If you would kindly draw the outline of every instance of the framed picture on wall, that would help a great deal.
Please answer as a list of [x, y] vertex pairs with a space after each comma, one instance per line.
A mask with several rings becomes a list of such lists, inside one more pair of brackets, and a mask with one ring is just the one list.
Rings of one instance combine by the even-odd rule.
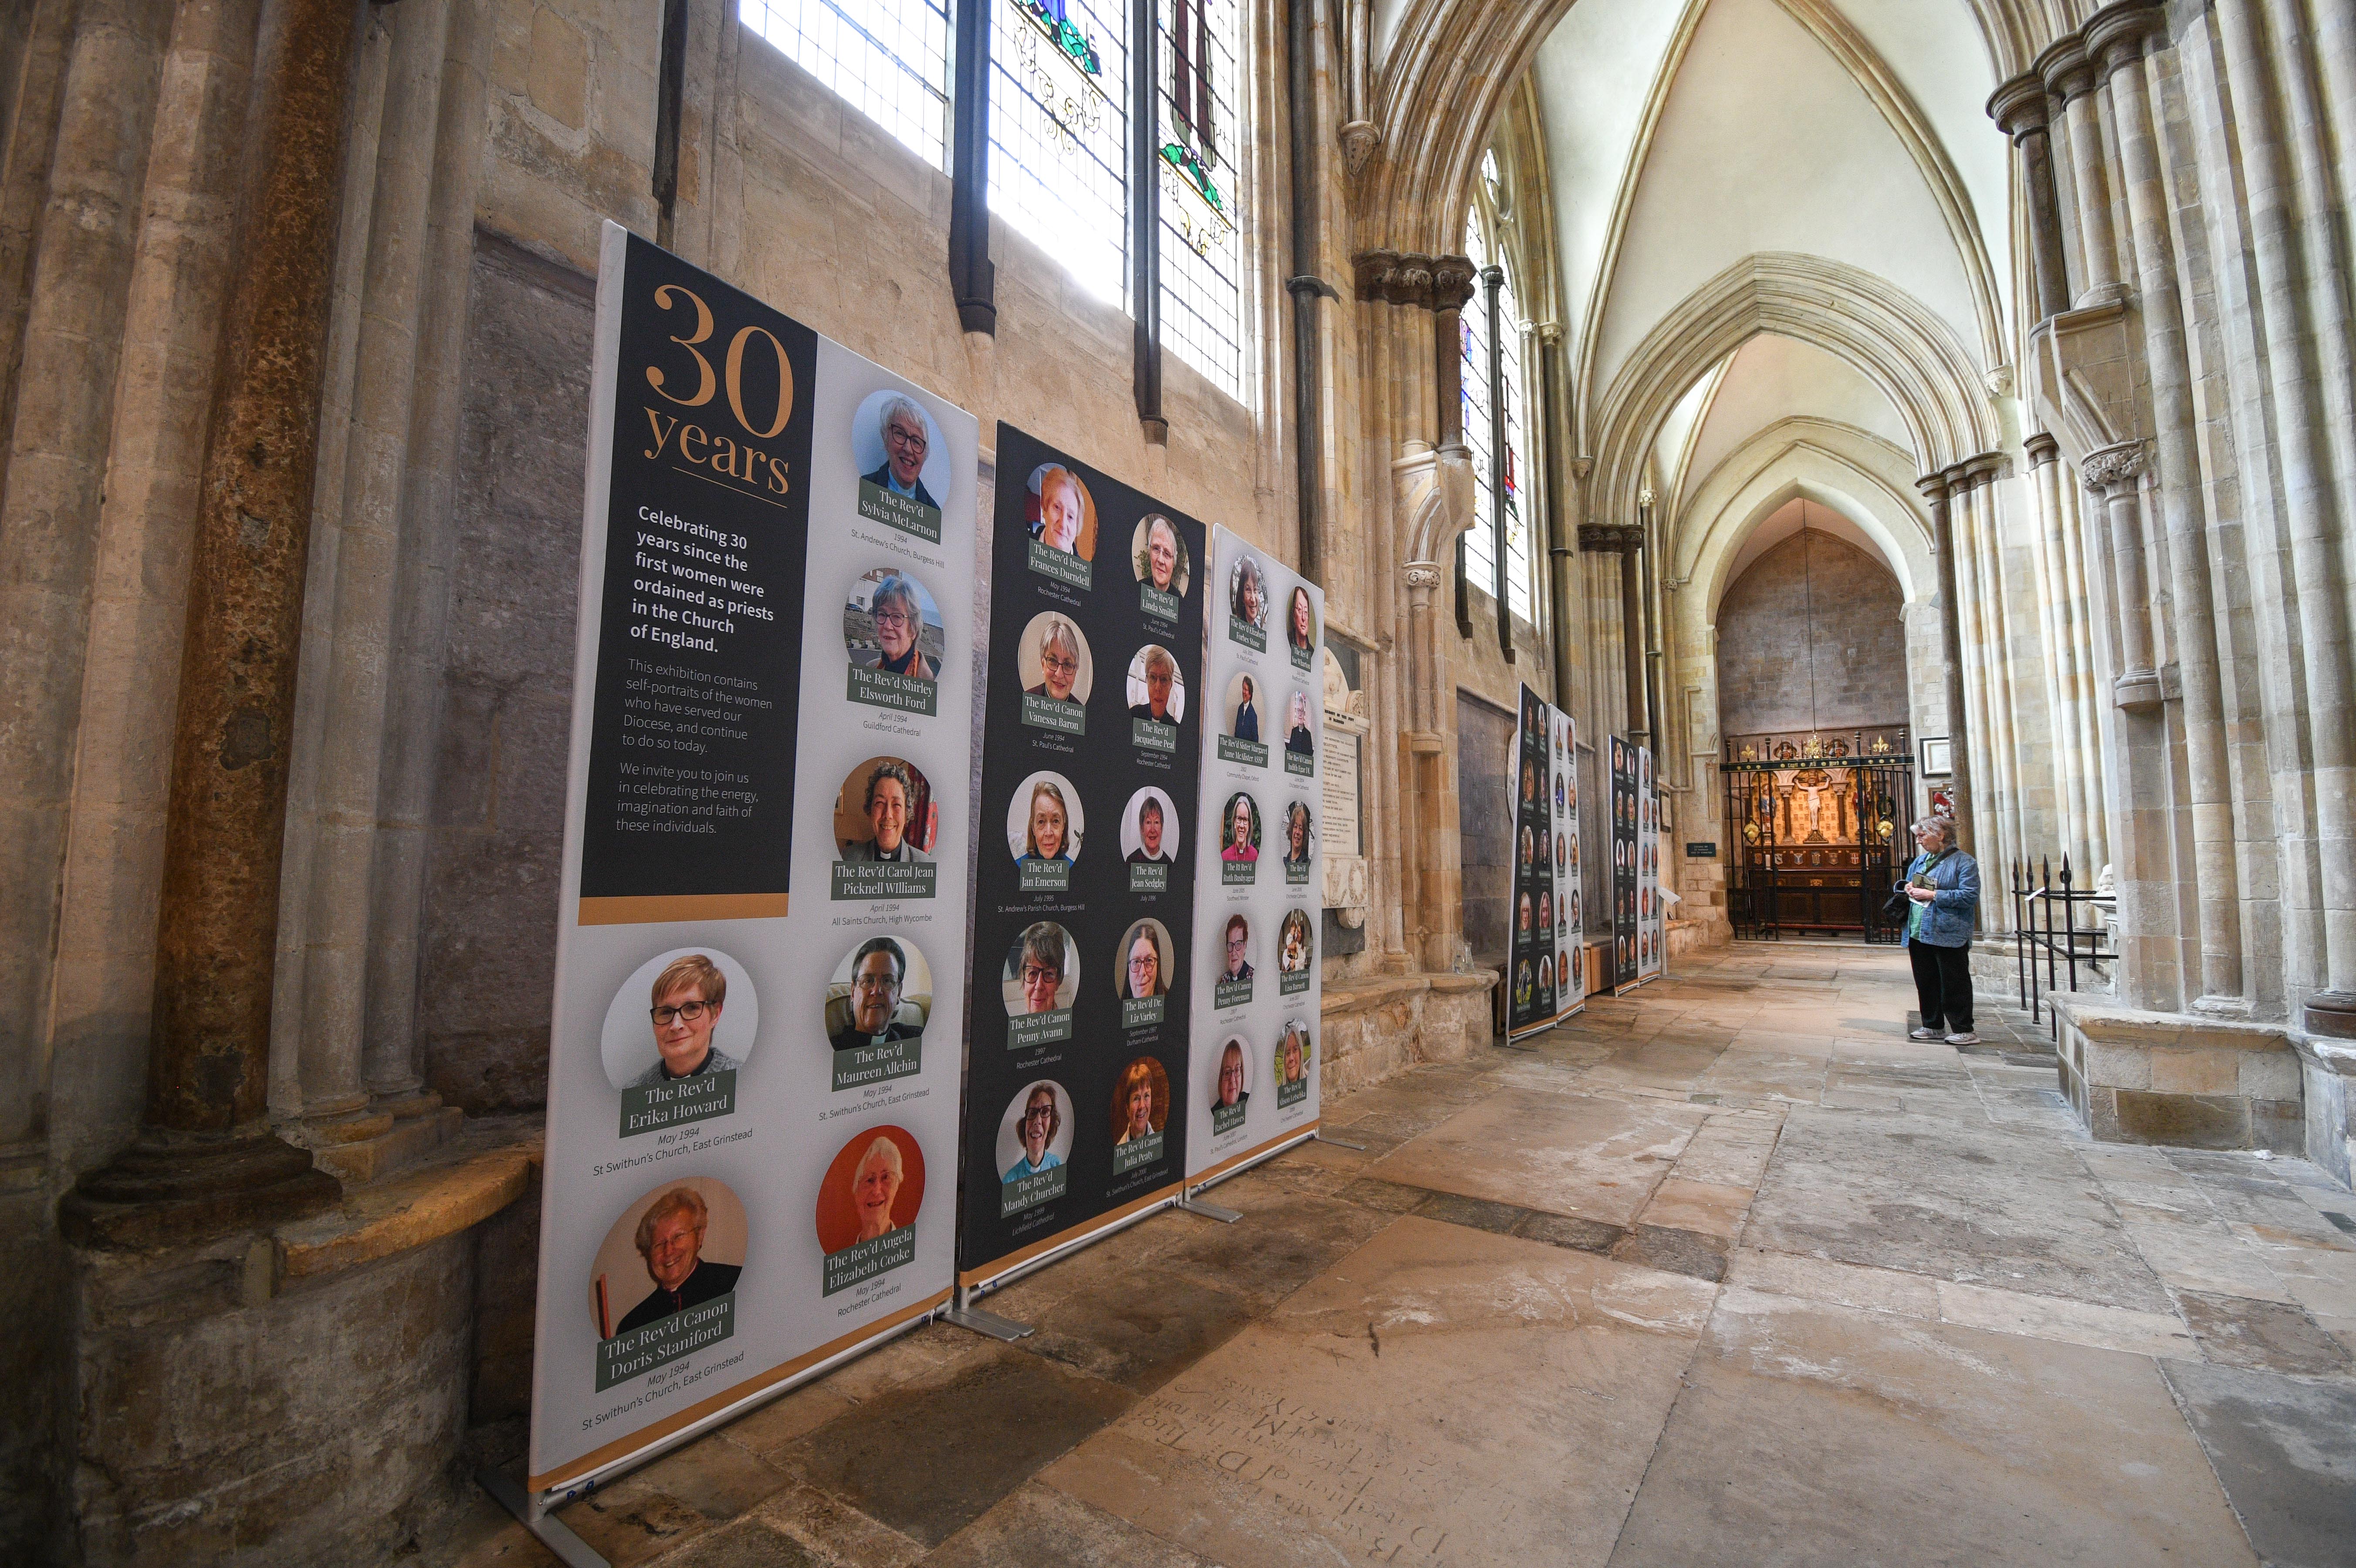
[[1953, 750], [1951, 738], [1923, 738], [1920, 741], [1922, 774], [1926, 778], [1953, 776]]

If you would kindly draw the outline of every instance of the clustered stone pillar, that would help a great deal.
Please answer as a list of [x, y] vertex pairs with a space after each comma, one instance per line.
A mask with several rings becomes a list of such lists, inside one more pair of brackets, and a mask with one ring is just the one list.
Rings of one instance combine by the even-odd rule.
[[1952, 795], [1959, 845], [1971, 846], [1970, 777], [1971, 762], [1965, 699], [1965, 687], [1962, 624], [1948, 475], [1944, 472], [1927, 476], [1916, 482], [1931, 510], [1940, 601], [1940, 627], [1945, 656], [1943, 687], [1953, 771]]
[[316, 421], [355, 14], [337, 0], [273, 0], [263, 10], [245, 143], [239, 270], [225, 316], [197, 519], [166, 838], [145, 1128], [138, 1144], [81, 1183], [60, 1213], [68, 1232], [84, 1242], [156, 1244], [297, 1214], [333, 1201], [340, 1189], [301, 1151], [267, 1132], [265, 1096], [288, 745], [316, 451]]
[[2026, 206], [2032, 275], [2040, 320], [2069, 309], [2070, 300], [2050, 137], [2045, 82], [2033, 71], [2008, 80], [1992, 95], [1987, 109], [2001, 131], [2010, 139], [2018, 155], [2019, 181]]

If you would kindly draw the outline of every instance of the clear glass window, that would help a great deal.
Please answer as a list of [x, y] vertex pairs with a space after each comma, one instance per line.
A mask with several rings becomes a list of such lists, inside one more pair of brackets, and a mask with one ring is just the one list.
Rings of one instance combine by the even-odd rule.
[[988, 0], [992, 13], [990, 208], [1051, 256], [1098, 298], [1128, 309], [1128, 16], [1119, 4], [1090, 5], [1089, 0]]
[[743, 23], [939, 170], [948, 168], [948, 92], [952, 41], [951, 17], [946, 5], [930, 0], [741, 0]]
[[1244, 394], [1240, 222], [1237, 208], [1237, 9], [1234, 0], [1156, 0], [1162, 70], [1156, 171], [1160, 187], [1160, 242], [1162, 335], [1165, 351], [1183, 359], [1238, 401]]

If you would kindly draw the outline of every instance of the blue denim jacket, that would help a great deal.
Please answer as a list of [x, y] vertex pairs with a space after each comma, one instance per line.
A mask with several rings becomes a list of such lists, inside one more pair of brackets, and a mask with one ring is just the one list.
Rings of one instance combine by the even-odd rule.
[[[1959, 849], [1950, 851], [1926, 870], [1934, 891], [1932, 901], [1922, 909], [1920, 925], [1913, 939], [1930, 945], [1964, 948], [1971, 941], [1980, 893], [1980, 878], [1976, 859]], [[1931, 857], [1918, 852], [1898, 886], [1901, 893], [1909, 879], [1924, 869]]]

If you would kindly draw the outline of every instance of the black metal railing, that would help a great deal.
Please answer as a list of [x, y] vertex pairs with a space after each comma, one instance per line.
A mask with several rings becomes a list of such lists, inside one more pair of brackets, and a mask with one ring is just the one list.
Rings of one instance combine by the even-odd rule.
[[2102, 916], [2115, 913], [2115, 897], [2112, 893], [2075, 888], [2070, 860], [2064, 856], [2057, 878], [2049, 859], [2013, 861], [2009, 875], [2020, 1005], [2042, 1022], [2042, 996], [2058, 990], [2079, 991], [2083, 969], [2088, 981], [2105, 982], [2117, 955], [2105, 945], [2109, 930]]

